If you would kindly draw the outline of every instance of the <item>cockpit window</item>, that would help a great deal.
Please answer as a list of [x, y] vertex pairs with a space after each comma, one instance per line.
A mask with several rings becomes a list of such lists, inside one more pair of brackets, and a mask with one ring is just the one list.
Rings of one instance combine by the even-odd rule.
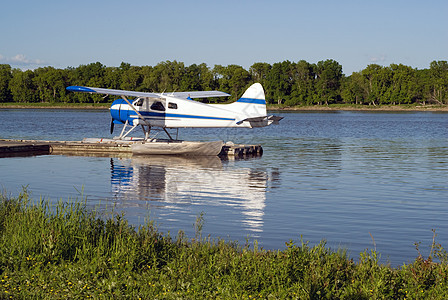
[[169, 102], [168, 104], [168, 108], [173, 109], [177, 109], [178, 108], [176, 103]]
[[134, 102], [134, 106], [142, 106], [143, 104], [143, 99], [138, 99], [138, 100]]
[[156, 101], [150, 106], [151, 110], [161, 111], [165, 111], [165, 108], [161, 101]]

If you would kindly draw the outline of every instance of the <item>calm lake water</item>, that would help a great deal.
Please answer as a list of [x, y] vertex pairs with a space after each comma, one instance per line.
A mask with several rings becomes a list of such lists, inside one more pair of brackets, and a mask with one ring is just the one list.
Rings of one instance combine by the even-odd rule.
[[[0, 188], [15, 197], [26, 184], [34, 200], [43, 197], [52, 201], [74, 199], [81, 200], [81, 193], [86, 197], [88, 206], [122, 212], [133, 225], [142, 224], [148, 217], [156, 222], [160, 230], [175, 236], [180, 229], [190, 237], [194, 236], [193, 224], [200, 213], [204, 213], [203, 235], [239, 241], [243, 245], [247, 237], [252, 243], [255, 239], [264, 249], [284, 249], [286, 241], [293, 240], [300, 244], [300, 236], [313, 245], [324, 239], [332, 249], [345, 248], [355, 260], [363, 250], [374, 248], [373, 237], [383, 261], [398, 265], [412, 261], [418, 254], [413, 243], [422, 242], [420, 249], [423, 255], [428, 256], [433, 233], [430, 229], [436, 229], [438, 242], [448, 248], [448, 114], [425, 112], [302, 112], [288, 113], [276, 113], [285, 117], [278, 126], [254, 129], [185, 129], [180, 131], [180, 138], [195, 140], [218, 140], [262, 144], [264, 149], [263, 157], [244, 160], [223, 160], [213, 157], [199, 159], [176, 157], [142, 157], [134, 158], [63, 156], [51, 155], [28, 157], [0, 158]], [[80, 110], [64, 110], [0, 109], [0, 138], [56, 140], [79, 140], [85, 137], [112, 137], [109, 133], [110, 116], [108, 111]]]

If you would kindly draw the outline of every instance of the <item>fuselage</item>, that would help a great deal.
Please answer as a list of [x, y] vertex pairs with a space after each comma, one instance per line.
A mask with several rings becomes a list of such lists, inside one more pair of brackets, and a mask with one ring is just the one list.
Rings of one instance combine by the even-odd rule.
[[265, 121], [249, 122], [238, 122], [251, 117], [260, 117], [260, 111], [263, 116], [266, 116], [265, 102], [254, 103], [250, 103], [242, 101], [229, 104], [206, 104], [192, 100], [167, 96], [160, 98], [138, 98], [132, 102], [132, 107], [123, 99], [119, 99], [114, 101], [110, 109], [111, 115], [115, 123], [119, 123], [133, 125], [137, 124], [168, 128], [201, 127], [248, 127], [246, 128], [266, 126]]

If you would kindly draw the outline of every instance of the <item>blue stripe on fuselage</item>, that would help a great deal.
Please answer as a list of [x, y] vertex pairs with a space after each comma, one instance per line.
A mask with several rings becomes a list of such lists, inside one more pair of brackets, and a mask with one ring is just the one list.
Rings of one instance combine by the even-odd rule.
[[185, 118], [200, 119], [219, 120], [233, 121], [236, 119], [232, 118], [213, 117], [207, 116], [190, 115], [180, 114], [171, 114], [167, 113], [166, 116], [167, 117], [172, 117], [177, 118], [175, 117], [181, 118]]
[[[189, 115], [184, 114], [164, 113], [152, 112], [148, 112], [140, 111], [140, 114], [145, 117], [164, 117], [183, 118], [203, 119], [218, 120], [227, 120], [231, 121], [236, 120], [233, 118], [211, 117], [209, 116]], [[137, 114], [134, 112], [131, 112], [132, 117], [133, 116]]]
[[[178, 118], [202, 119], [214, 120], [235, 121], [235, 119], [233, 118], [213, 117], [209, 116], [189, 115], [183, 114], [163, 113], [143, 111], [139, 111], [139, 112], [143, 117], [148, 118], [163, 118], [167, 117]], [[136, 113], [133, 111], [129, 111], [129, 117], [134, 119], [138, 117]]]

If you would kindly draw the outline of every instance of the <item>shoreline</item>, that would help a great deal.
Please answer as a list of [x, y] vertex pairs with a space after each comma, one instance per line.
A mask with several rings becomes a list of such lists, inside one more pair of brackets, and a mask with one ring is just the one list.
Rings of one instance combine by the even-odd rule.
[[429, 105], [425, 106], [396, 106], [398, 105], [392, 106], [387, 105], [377, 106], [358, 106], [346, 105], [312, 106], [304, 106], [286, 107], [276, 106], [272, 105], [267, 107], [269, 111], [289, 111], [293, 112], [306, 111], [348, 111], [383, 112], [381, 111], [390, 112], [396, 111], [399, 112], [423, 112], [427, 111], [432, 112], [448, 112], [448, 106]]
[[107, 110], [110, 108], [111, 103], [91, 104], [93, 103], [85, 104], [79, 103], [65, 104], [61, 104], [39, 103], [16, 104], [10, 103], [0, 103], [0, 109], [91, 109], [98, 110], [102, 109]]
[[[370, 112], [368, 111], [379, 112], [384, 111], [391, 112], [395, 111], [404, 112], [408, 111], [422, 112], [426, 111], [433, 112], [448, 112], [448, 106], [432, 105], [426, 105], [424, 106], [420, 105], [416, 106], [404, 105], [401, 106], [397, 105], [393, 106], [389, 105], [369, 106], [353, 105], [337, 105], [320, 106], [316, 105], [310, 106], [301, 106], [287, 107], [276, 105], [267, 105], [267, 111], [274, 111], [296, 112], [305, 111], [363, 111]], [[111, 103], [89, 104], [78, 103], [62, 104], [38, 103], [17, 104], [9, 103], [0, 103], [0, 109], [82, 109], [105, 110], [110, 108]]]

